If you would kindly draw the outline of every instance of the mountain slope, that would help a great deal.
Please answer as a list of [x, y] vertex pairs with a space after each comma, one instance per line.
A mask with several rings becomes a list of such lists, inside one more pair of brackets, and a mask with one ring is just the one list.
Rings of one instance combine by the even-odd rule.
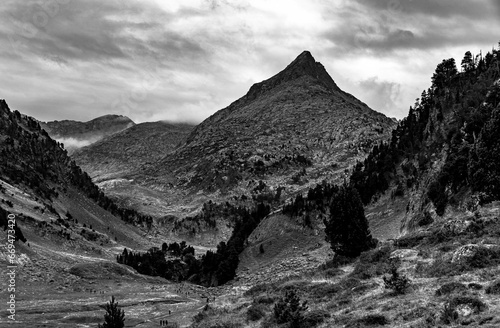
[[82, 122], [70, 120], [43, 122], [39, 125], [54, 139], [64, 144], [70, 154], [76, 149], [89, 145], [106, 137], [135, 125], [135, 123], [126, 116], [116, 115], [105, 115], [87, 122]]
[[[119, 208], [94, 185], [89, 176], [85, 173], [70, 159], [60, 143], [51, 139], [35, 119], [21, 114], [17, 111], [12, 112], [4, 100], [0, 100], [0, 188], [3, 208], [19, 216], [18, 222], [29, 242], [33, 236], [40, 247], [62, 243], [70, 249], [86, 248], [98, 253], [105, 251], [101, 248], [118, 247], [117, 241], [135, 246], [143, 244], [140, 229], [134, 226], [147, 226], [151, 224], [151, 219], [131, 210]], [[40, 234], [47, 235], [46, 240], [40, 238]]]
[[[365, 154], [373, 145], [387, 139], [396, 122], [374, 111], [351, 95], [340, 90], [321, 64], [316, 62], [310, 53], [305, 51], [281, 72], [269, 79], [252, 86], [246, 95], [207, 119], [194, 129], [183, 145], [159, 161], [148, 166], [142, 171], [138, 171], [132, 176], [137, 186], [165, 194], [175, 202], [178, 196], [190, 209], [201, 205], [195, 194], [202, 190], [210, 198], [223, 200], [227, 196], [247, 194], [261, 181], [272, 188], [285, 187], [285, 194], [293, 194], [324, 179], [332, 180], [341, 179], [346, 169]], [[166, 206], [165, 210], [175, 214], [181, 214], [176, 208]]]
[[93, 144], [75, 151], [72, 156], [76, 163], [86, 171], [93, 179], [95, 183], [112, 182], [117, 179], [126, 179], [131, 172], [141, 169], [143, 165], [155, 162], [174, 150], [180, 143], [184, 142], [186, 138], [193, 128], [193, 126], [185, 124], [175, 124], [160, 121], [137, 124], [129, 128], [105, 138]]

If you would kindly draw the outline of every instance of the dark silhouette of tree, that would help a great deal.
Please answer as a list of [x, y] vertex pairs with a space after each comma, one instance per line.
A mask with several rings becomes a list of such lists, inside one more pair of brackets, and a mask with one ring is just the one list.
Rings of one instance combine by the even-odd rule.
[[445, 87], [450, 85], [452, 78], [458, 74], [458, 71], [456, 67], [456, 63], [454, 58], [449, 58], [451, 59], [444, 60], [438, 65], [432, 79], [433, 86], [437, 89], [441, 89]]
[[356, 257], [362, 252], [374, 247], [377, 242], [372, 238], [364, 212], [364, 208], [359, 195], [356, 189], [346, 184], [344, 184], [333, 198], [330, 207], [330, 217], [324, 220], [326, 239], [331, 245], [332, 250], [337, 254], [350, 257]]
[[475, 69], [475, 65], [474, 60], [470, 51], [467, 51], [465, 54], [463, 59], [461, 63], [462, 70], [465, 72], [468, 72]]
[[98, 324], [99, 328], [124, 328], [125, 316], [124, 311], [119, 308], [117, 301], [115, 304], [115, 298], [116, 297], [112, 296], [111, 301], [105, 305], [106, 312], [104, 316], [104, 324]]

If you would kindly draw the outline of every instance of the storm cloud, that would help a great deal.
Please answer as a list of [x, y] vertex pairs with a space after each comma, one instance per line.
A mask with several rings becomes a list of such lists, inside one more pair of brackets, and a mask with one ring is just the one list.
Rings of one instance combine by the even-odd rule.
[[88, 120], [104, 114], [120, 114], [130, 116], [135, 122], [165, 120], [197, 123], [245, 94], [252, 84], [268, 78], [283, 68], [305, 49], [310, 50], [317, 60], [321, 61], [340, 87], [388, 116], [403, 117], [423, 89], [428, 88], [434, 67], [444, 58], [455, 57], [458, 62], [466, 51], [487, 51], [499, 42], [500, 19], [500, 3], [495, 0], [455, 1], [451, 0], [334, 0], [291, 1], [279, 0], [142, 0], [48, 0], [28, 1], [6, 0], [0, 3], [0, 40], [3, 46], [0, 55], [0, 98], [5, 98], [11, 107], [42, 120], [67, 119]]

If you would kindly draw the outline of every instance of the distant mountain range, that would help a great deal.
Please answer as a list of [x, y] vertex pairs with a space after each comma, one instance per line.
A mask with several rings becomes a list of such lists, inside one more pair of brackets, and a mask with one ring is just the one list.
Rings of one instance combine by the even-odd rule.
[[100, 140], [105, 137], [128, 128], [136, 124], [132, 120], [125, 116], [117, 115], [105, 115], [87, 122], [82, 122], [69, 120], [42, 122], [40, 124], [43, 129], [47, 131], [52, 138], [64, 144], [65, 147], [70, 154], [77, 149], [91, 144]]

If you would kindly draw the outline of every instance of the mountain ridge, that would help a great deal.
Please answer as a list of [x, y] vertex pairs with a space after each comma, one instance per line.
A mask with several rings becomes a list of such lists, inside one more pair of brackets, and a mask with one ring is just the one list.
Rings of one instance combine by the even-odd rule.
[[67, 120], [40, 122], [41, 127], [48, 132], [51, 137], [63, 143], [70, 154], [77, 149], [89, 145], [102, 139], [105, 137], [124, 130], [136, 124], [129, 118], [127, 116], [111, 114], [107, 114], [85, 122], [82, 122], [74, 120]]

